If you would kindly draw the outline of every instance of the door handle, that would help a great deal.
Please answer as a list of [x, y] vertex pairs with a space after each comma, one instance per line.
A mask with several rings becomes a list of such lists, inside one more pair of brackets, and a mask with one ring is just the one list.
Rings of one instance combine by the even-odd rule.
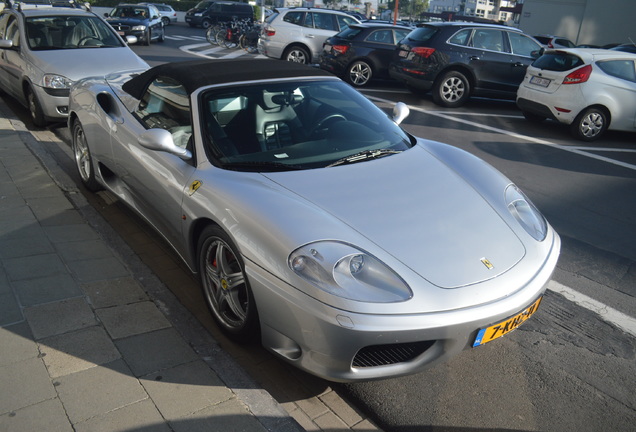
[[468, 58], [472, 61], [475, 61], [480, 60], [480, 57], [478, 56], [471, 56]]
[[306, 37], [309, 38], [315, 38], [315, 35], [311, 34], [307, 34]]
[[520, 62], [515, 62], [514, 64], [513, 62], [513, 67], [525, 67], [526, 65]]

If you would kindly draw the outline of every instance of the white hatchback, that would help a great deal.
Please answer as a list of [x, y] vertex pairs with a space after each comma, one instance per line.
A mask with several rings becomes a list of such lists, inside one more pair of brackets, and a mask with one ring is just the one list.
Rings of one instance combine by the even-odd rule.
[[548, 50], [528, 67], [524, 80], [518, 89], [516, 103], [526, 118], [531, 121], [542, 121], [548, 118], [570, 125], [572, 134], [577, 138], [584, 141], [592, 141], [598, 139], [607, 129], [623, 131], [636, 131], [636, 54], [598, 49], [575, 48], [571, 49]]

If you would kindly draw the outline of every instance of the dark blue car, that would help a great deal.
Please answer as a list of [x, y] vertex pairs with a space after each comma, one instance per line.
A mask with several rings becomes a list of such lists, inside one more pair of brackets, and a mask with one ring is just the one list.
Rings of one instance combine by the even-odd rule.
[[129, 36], [136, 36], [139, 42], [145, 45], [149, 45], [152, 40], [163, 42], [165, 38], [164, 24], [156, 7], [152, 5], [128, 4], [120, 4], [114, 8], [111, 12], [105, 15], [106, 20], [122, 37]]

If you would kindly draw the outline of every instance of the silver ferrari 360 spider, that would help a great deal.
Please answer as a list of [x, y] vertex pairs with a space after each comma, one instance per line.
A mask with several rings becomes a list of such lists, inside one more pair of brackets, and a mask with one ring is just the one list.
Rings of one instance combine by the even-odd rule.
[[199, 273], [206, 300], [219, 327], [236, 340], [259, 339], [265, 347], [301, 369], [332, 381], [369, 380], [416, 373], [469, 347], [480, 346], [517, 328], [536, 311], [558, 259], [561, 239], [527, 197], [502, 174], [478, 158], [449, 145], [413, 137], [397, 126], [409, 114], [405, 104], [397, 104], [390, 116], [344, 82], [326, 72], [300, 64], [270, 60], [202, 61], [165, 64], [142, 71], [80, 81], [71, 90], [69, 124], [76, 164], [83, 183], [90, 190], [105, 188], [139, 213], [171, 244], [193, 272]]

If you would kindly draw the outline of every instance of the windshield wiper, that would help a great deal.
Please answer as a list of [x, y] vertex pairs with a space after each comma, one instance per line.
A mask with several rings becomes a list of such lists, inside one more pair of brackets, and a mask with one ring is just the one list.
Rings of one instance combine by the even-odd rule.
[[345, 164], [355, 163], [372, 159], [376, 159], [387, 155], [401, 153], [403, 150], [397, 150], [380, 149], [376, 150], [367, 150], [345, 157], [334, 162], [326, 166], [331, 167], [340, 165]]
[[271, 172], [301, 170], [305, 168], [297, 165], [290, 165], [282, 163], [277, 162], [259, 161], [255, 162], [246, 162], [224, 163], [222, 165], [223, 168], [231, 170], [255, 172], [264, 171]]

